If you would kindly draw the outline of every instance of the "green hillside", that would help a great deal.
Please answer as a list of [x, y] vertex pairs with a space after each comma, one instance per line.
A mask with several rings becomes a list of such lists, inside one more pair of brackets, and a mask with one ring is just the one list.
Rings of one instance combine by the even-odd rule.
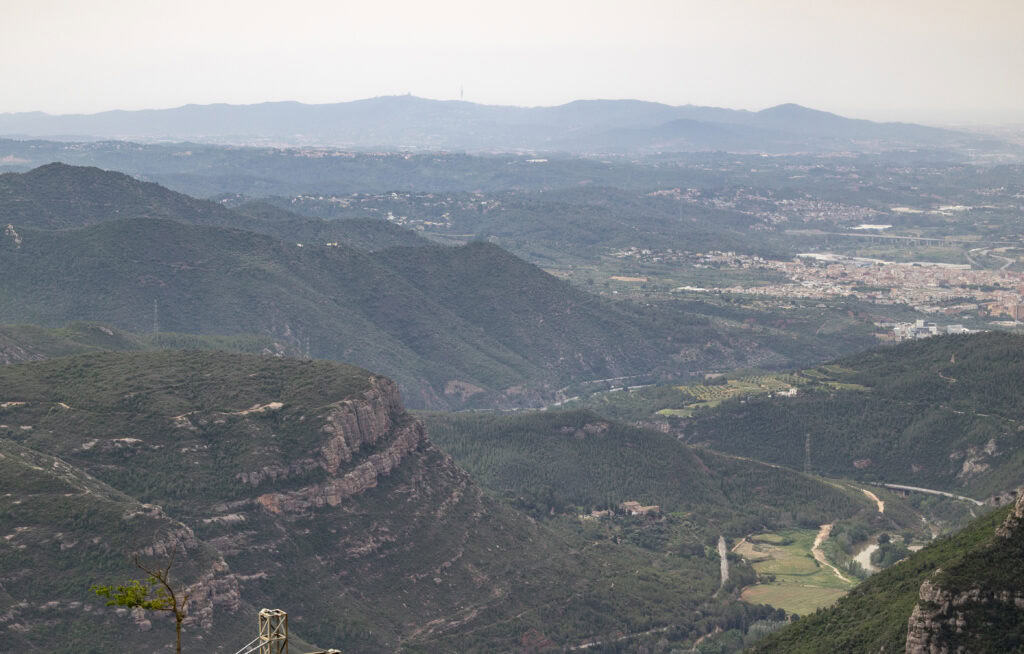
[[344, 247], [300, 247], [254, 233], [157, 219], [125, 219], [67, 231], [18, 230], [18, 238], [0, 237], [0, 273], [7, 282], [0, 292], [0, 311], [8, 321], [60, 326], [71, 320], [97, 321], [135, 332], [152, 330], [155, 304], [161, 331], [210, 334], [257, 333], [316, 357], [354, 361], [392, 375], [403, 385], [413, 406], [449, 407], [473, 403], [536, 404], [568, 381], [630, 375], [679, 374], [701, 366], [728, 363], [733, 357], [766, 350], [752, 342], [720, 336], [703, 317], [598, 300], [491, 245], [475, 243], [459, 248], [430, 247], [370, 253]]
[[[43, 651], [65, 652], [156, 651], [153, 646], [173, 642], [173, 622], [145, 616], [145, 629], [98, 602], [87, 590], [92, 584], [141, 576], [129, 562], [128, 549], [166, 538], [186, 545], [185, 554], [174, 570], [174, 579], [191, 585], [207, 574], [214, 583], [226, 583], [222, 556], [211, 546], [193, 541], [188, 527], [164, 514], [159, 507], [145, 505], [61, 460], [0, 437], [0, 525], [7, 537], [0, 547], [0, 573], [5, 581], [0, 590], [0, 610], [6, 618], [2, 627], [4, 650], [24, 652]], [[247, 604], [230, 615], [222, 615], [217, 627], [226, 642], [241, 641], [253, 629], [246, 614], [258, 610]]]
[[248, 222], [244, 217], [214, 203], [189, 197], [153, 183], [141, 182], [127, 175], [91, 167], [81, 167], [52, 163], [25, 173], [7, 173], [0, 175], [0, 220], [6, 223], [43, 229], [64, 229], [80, 227], [114, 219], [134, 217], [169, 218], [200, 223], [242, 227]]
[[292, 242], [319, 244], [334, 242], [369, 250], [395, 246], [414, 246], [428, 243], [413, 232], [381, 220], [326, 220], [301, 216], [281, 208], [260, 202], [249, 203], [232, 210], [218, 203], [193, 198], [152, 183], [140, 181], [122, 173], [94, 168], [52, 163], [21, 174], [9, 173], [0, 175], [0, 223], [42, 229], [72, 229], [127, 218], [163, 218], [182, 222], [248, 230]]
[[264, 336], [239, 335], [227, 336], [186, 334], [165, 332], [142, 334], [128, 332], [97, 323], [75, 322], [60, 328], [47, 328], [34, 325], [0, 325], [0, 364], [6, 364], [38, 360], [97, 351], [134, 351], [164, 349], [217, 350], [232, 352], [294, 356], [300, 353]]
[[[830, 609], [821, 610], [766, 638], [754, 652], [794, 654], [843, 651], [851, 653], [953, 651], [986, 652], [1024, 652], [1024, 611], [1014, 602], [1024, 584], [1024, 532], [1018, 519], [1005, 529], [1011, 509], [1024, 514], [1024, 503], [990, 512], [955, 534], [941, 538], [904, 561], [869, 578]], [[908, 642], [908, 619], [913, 626], [914, 638]], [[996, 531], [1004, 524], [1002, 536]]]
[[646, 633], [684, 645], [716, 629], [727, 629], [775, 615], [773, 610], [713, 597], [719, 586], [717, 557], [702, 548], [674, 557], [600, 533], [568, 530], [536, 521], [491, 498], [425, 437], [423, 428], [402, 410], [394, 384], [357, 368], [332, 363], [223, 353], [162, 351], [134, 353], [95, 353], [0, 367], [0, 534], [12, 536], [0, 541], [0, 610], [13, 617], [0, 624], [0, 634], [22, 651], [79, 652], [112, 650], [157, 651], [170, 641], [170, 624], [153, 616], [147, 632], [133, 616], [108, 609], [87, 591], [92, 583], [116, 583], [132, 575], [127, 554], [138, 550], [158, 560], [169, 543], [180, 542], [184, 555], [177, 573], [199, 598], [185, 630], [188, 651], [233, 651], [253, 637], [255, 606], [287, 609], [297, 646], [306, 642], [353, 651], [512, 651], [534, 642], [558, 648]]
[[144, 349], [140, 338], [133, 334], [101, 325], [80, 322], [71, 324], [63, 328], [46, 328], [33, 325], [0, 325], [0, 364], [6, 364], [37, 360], [93, 351], [110, 350], [120, 351]]
[[381, 219], [371, 218], [353, 218], [345, 220], [328, 220], [304, 217], [266, 202], [256, 201], [245, 203], [235, 208], [235, 212], [250, 218], [251, 222], [244, 227], [249, 230], [275, 236], [284, 240], [312, 244], [339, 243], [363, 250], [374, 251], [392, 247], [417, 247], [430, 243], [410, 230]]
[[716, 449], [787, 466], [831, 475], [940, 489], [980, 498], [1024, 483], [1024, 449], [1021, 437], [1024, 403], [1018, 390], [1024, 385], [1024, 337], [995, 332], [968, 336], [945, 336], [876, 349], [801, 373], [800, 392], [796, 397], [779, 398], [764, 394], [732, 398], [683, 422], [680, 427], [689, 443], [706, 443]]
[[[698, 517], [689, 538], [714, 541], [720, 533], [735, 539], [759, 530], [798, 526], [817, 529], [819, 525], [860, 514], [871, 518], [876, 510], [860, 491], [804, 474], [683, 445], [671, 435], [612, 422], [588, 411], [547, 412], [515, 415], [428, 414], [424, 417], [432, 438], [487, 489], [538, 516], [582, 512], [613, 507], [628, 499], [661, 506], [665, 512]], [[889, 520], [882, 528], [894, 529], [911, 521], [890, 511]]]

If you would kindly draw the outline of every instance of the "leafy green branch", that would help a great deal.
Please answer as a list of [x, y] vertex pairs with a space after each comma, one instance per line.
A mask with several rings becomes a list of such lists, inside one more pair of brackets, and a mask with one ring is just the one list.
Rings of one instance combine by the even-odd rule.
[[98, 596], [107, 599], [106, 605], [130, 608], [139, 608], [149, 611], [163, 611], [172, 613], [175, 619], [176, 637], [176, 653], [181, 654], [181, 631], [183, 621], [187, 615], [187, 607], [191, 596], [171, 583], [170, 572], [178, 552], [178, 546], [174, 546], [164, 567], [157, 567], [144, 563], [137, 554], [133, 556], [133, 564], [148, 576], [143, 580], [133, 579], [121, 585], [113, 586], [93, 585], [90, 590]]

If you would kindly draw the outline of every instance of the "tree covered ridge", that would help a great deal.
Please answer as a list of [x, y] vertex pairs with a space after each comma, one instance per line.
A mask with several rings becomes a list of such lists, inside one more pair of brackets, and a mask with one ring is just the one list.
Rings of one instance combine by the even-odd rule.
[[[21, 229], [22, 243], [0, 237], [0, 273], [11, 283], [0, 304], [8, 320], [58, 326], [72, 320], [99, 321], [136, 332], [151, 331], [156, 318], [160, 330], [211, 335], [257, 333], [312, 356], [351, 361], [392, 376], [401, 383], [412, 406], [442, 408], [461, 405], [536, 404], [572, 380], [632, 375], [681, 374], [699, 365], [719, 364], [770, 350], [741, 334], [719, 333], [707, 317], [671, 308], [612, 302], [591, 296], [489, 244], [475, 243], [461, 247], [391, 248], [375, 254], [349, 247], [303, 247], [249, 231], [149, 218], [112, 220], [76, 230], [58, 231]], [[450, 382], [481, 390], [467, 399], [448, 391]], [[118, 287], [116, 296], [101, 290]]]
[[797, 397], [783, 399], [758, 396], [728, 400], [713, 410], [703, 411], [682, 426], [688, 441], [706, 443], [715, 448], [797, 468], [870, 481], [889, 482], [949, 490], [982, 498], [1021, 485], [1024, 456], [1017, 434], [1024, 429], [1024, 401], [1017, 390], [1024, 385], [1024, 337], [994, 332], [974, 335], [945, 336], [871, 350], [810, 372], [824, 380], [801, 388]]
[[669, 434], [631, 426], [582, 410], [511, 415], [426, 414], [424, 418], [433, 439], [490, 491], [536, 516], [583, 513], [617, 507], [623, 501], [634, 500], [646, 505], [658, 504], [664, 512], [694, 516], [693, 540], [714, 539], [720, 534], [738, 538], [758, 530], [796, 526], [808, 528], [861, 513], [874, 513], [875, 507], [857, 490], [829, 484], [812, 476], [685, 445]]

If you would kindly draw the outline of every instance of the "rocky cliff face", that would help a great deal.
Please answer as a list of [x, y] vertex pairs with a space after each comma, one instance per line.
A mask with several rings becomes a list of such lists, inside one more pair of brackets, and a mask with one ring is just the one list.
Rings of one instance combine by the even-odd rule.
[[[473, 562], [464, 560], [466, 549], [475, 547], [474, 541], [491, 537], [480, 523], [489, 512], [482, 493], [462, 470], [428, 441], [422, 425], [404, 412], [395, 383], [374, 377], [369, 389], [357, 396], [330, 403], [312, 412], [286, 407], [274, 416], [272, 421], [300, 421], [308, 438], [302, 450], [273, 451], [274, 463], [236, 473], [235, 478], [246, 491], [244, 498], [211, 504], [200, 520], [202, 535], [219, 550], [240, 582], [243, 597], [254, 603], [280, 602], [280, 584], [296, 583], [281, 576], [281, 557], [292, 557], [289, 567], [302, 572], [301, 583], [286, 592], [290, 614], [311, 624], [304, 634], [320, 643], [339, 644], [350, 635], [343, 632], [348, 622], [361, 621], [377, 625], [378, 637], [359, 646], [363, 652], [396, 648], [399, 639], [441, 629], [473, 612], [474, 603], [492, 600], [495, 588]], [[394, 612], [419, 616], [410, 623], [385, 625], [388, 611], [372, 614], [398, 601], [403, 608]], [[270, 416], [254, 414], [243, 417], [237, 426], [245, 431], [259, 431]], [[193, 416], [195, 425], [211, 424], [208, 417]], [[366, 598], [374, 598], [375, 611], [367, 612]]]
[[[905, 650], [907, 654], [949, 654], [978, 651], [1010, 651], [1002, 648], [991, 649], [991, 644], [1005, 637], [1012, 639], [1014, 630], [1019, 632], [1024, 624], [1024, 586], [1016, 568], [1024, 551], [1024, 495], [1020, 492], [1012, 511], [996, 530], [992, 542], [979, 553], [972, 553], [950, 571], [938, 570], [921, 585], [918, 601], [909, 619]], [[970, 572], [979, 566], [983, 575], [970, 576]], [[1005, 558], [1011, 565], [1004, 567], [998, 564]], [[950, 574], [958, 574], [956, 583], [951, 583]]]
[[996, 536], [1006, 540], [1012, 540], [1019, 537], [1024, 530], [1024, 488], [1018, 491], [1018, 496], [1011, 513], [996, 531]]
[[[390, 379], [374, 378], [371, 387], [358, 398], [341, 400], [326, 407], [314, 420], [323, 424], [318, 430], [323, 439], [312, 456], [286, 465], [270, 465], [255, 471], [238, 473], [236, 477], [239, 481], [256, 487], [266, 480], [282, 481], [305, 474], [312, 470], [322, 470], [326, 475], [324, 480], [291, 491], [262, 493], [255, 501], [267, 511], [288, 518], [297, 518], [313, 508], [326, 506], [337, 507], [346, 499], [377, 486], [378, 480], [402, 464], [403, 460], [421, 445], [425, 437], [422, 425], [407, 418], [402, 407], [397, 387]], [[364, 448], [376, 450], [356, 465], [349, 465]], [[262, 413], [263, 406], [257, 405], [248, 411]]]
[[[26, 547], [0, 560], [0, 637], [17, 633], [19, 648], [43, 647], [53, 651], [88, 651], [73, 637], [101, 624], [115, 650], [118, 642], [139, 652], [173, 627], [165, 615], [109, 610], [87, 592], [91, 583], [117, 583], [140, 575], [129, 563], [131, 553], [156, 562], [177, 551], [176, 577], [193, 597], [185, 632], [192, 648], [233, 650], [251, 638], [257, 606], [287, 609], [294, 635], [316, 643], [367, 652], [395, 650], [403, 640], [455, 629], [507, 593], [501, 552], [520, 551], [534, 526], [491, 505], [471, 479], [427, 439], [423, 426], [404, 411], [396, 383], [356, 369], [327, 363], [217, 354], [143, 353], [90, 355], [68, 363], [58, 360], [0, 369], [0, 441], [26, 460], [17, 470], [60, 477], [53, 484], [73, 484], [83, 507], [65, 499], [68, 515], [53, 515], [47, 495], [34, 500], [34, 513], [67, 525], [38, 525], [19, 516], [31, 498], [12, 472], [0, 498], [1, 547]], [[51, 593], [13, 584], [36, 569], [54, 569], [72, 553], [90, 575], [70, 584], [56, 579]], [[70, 646], [40, 627], [56, 613], [76, 612], [82, 624], [70, 632]], [[98, 503], [114, 512], [98, 538], [94, 515]], [[63, 388], [52, 380], [73, 380]], [[89, 382], [74, 386], [84, 373]]]

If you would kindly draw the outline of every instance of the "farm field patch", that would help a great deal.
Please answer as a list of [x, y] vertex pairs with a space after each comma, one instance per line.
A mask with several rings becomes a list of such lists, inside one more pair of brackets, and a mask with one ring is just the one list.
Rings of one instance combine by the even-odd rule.
[[813, 530], [794, 529], [771, 533], [754, 535], [742, 542], [733, 550], [750, 562], [761, 580], [758, 584], [745, 588], [741, 596], [744, 601], [755, 603], [765, 603], [801, 615], [806, 615], [818, 608], [831, 605], [855, 585], [838, 578], [832, 570], [814, 560], [811, 552], [817, 532]]
[[697, 384], [676, 387], [698, 401], [677, 409], [669, 408], [658, 411], [659, 415], [690, 417], [697, 410], [703, 408], [714, 408], [724, 401], [735, 397], [774, 393], [786, 393], [808, 381], [797, 374], [765, 374], [728, 379], [725, 384]]

